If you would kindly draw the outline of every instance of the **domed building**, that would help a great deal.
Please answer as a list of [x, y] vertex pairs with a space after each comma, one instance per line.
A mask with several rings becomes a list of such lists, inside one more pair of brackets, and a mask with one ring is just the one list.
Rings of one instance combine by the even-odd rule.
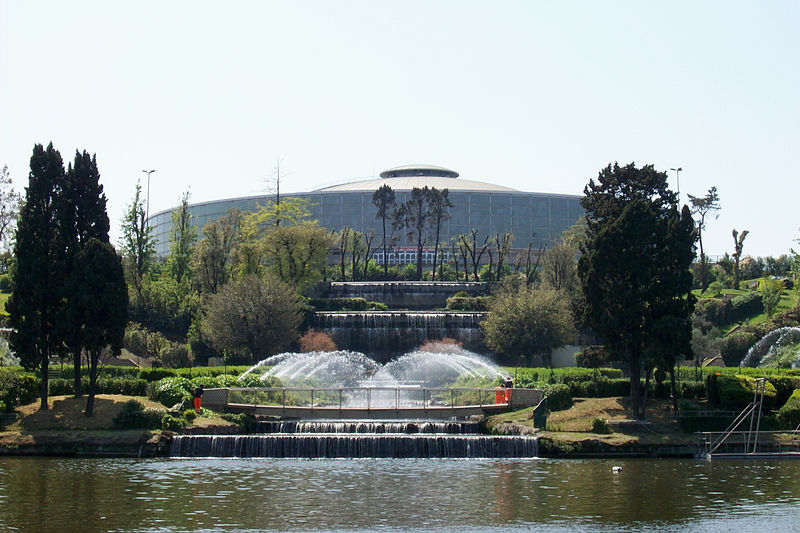
[[[513, 235], [512, 249], [526, 249], [530, 243], [535, 249], [542, 245], [547, 247], [584, 214], [578, 195], [526, 192], [491, 183], [460, 178], [459, 173], [446, 168], [429, 165], [407, 165], [386, 170], [377, 178], [335, 185], [308, 192], [286, 194], [281, 196], [308, 199], [313, 218], [322, 226], [334, 232], [349, 227], [362, 232], [375, 232], [378, 243], [382, 232], [381, 220], [376, 218], [377, 208], [372, 202], [372, 195], [384, 184], [394, 189], [396, 206], [409, 199], [412, 189], [425, 187], [449, 190], [449, 199], [453, 206], [449, 211], [450, 219], [444, 222], [440, 236], [441, 242], [448, 242], [456, 236], [477, 228], [481, 241], [487, 234], [492, 236], [508, 232]], [[266, 203], [268, 196], [260, 195], [209, 201], [190, 205], [190, 210], [199, 229], [227, 213], [229, 209], [236, 208], [253, 212]], [[154, 228], [158, 256], [163, 257], [169, 253], [169, 239], [172, 209], [153, 214], [147, 223]], [[413, 262], [410, 253], [413, 243], [402, 234], [389, 261], [403, 263]]]

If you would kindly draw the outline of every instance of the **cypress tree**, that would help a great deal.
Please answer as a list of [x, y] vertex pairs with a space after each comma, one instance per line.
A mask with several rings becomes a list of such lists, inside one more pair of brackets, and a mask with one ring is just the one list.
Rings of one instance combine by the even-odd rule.
[[17, 265], [12, 293], [7, 303], [11, 329], [10, 344], [27, 370], [40, 369], [42, 374], [41, 409], [48, 410], [48, 373], [50, 356], [56, 352], [62, 341], [60, 335], [63, 330], [56, 325], [63, 319], [64, 271], [64, 250], [60, 247], [58, 202], [64, 179], [64, 169], [61, 155], [50, 143], [46, 149], [40, 144], [35, 145], [30, 162], [29, 184], [26, 189], [25, 202], [19, 217], [15, 250]]

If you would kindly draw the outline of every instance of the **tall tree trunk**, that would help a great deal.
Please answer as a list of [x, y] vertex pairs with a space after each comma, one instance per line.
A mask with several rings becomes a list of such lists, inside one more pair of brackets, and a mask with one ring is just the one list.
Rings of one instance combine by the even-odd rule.
[[49, 380], [49, 352], [42, 360], [41, 368], [42, 374], [41, 387], [40, 391], [41, 395], [40, 410], [48, 410], [49, 408], [48, 402]]
[[73, 351], [74, 391], [74, 397], [79, 399], [82, 395], [81, 368], [81, 350], [79, 349], [74, 351]]
[[99, 352], [94, 352], [90, 355], [89, 368], [89, 388], [85, 413], [85, 416], [92, 417], [93, 413], [94, 401], [96, 393], [97, 373], [97, 365], [99, 358]]
[[700, 259], [701, 285], [701, 292], [705, 292], [708, 286], [706, 268], [706, 263], [703, 248], [702, 234], [700, 231], [699, 236]]
[[641, 405], [640, 386], [641, 373], [640, 360], [640, 356], [637, 352], [629, 357], [630, 371], [630, 392], [632, 409], [634, 417], [640, 418], [639, 410]]

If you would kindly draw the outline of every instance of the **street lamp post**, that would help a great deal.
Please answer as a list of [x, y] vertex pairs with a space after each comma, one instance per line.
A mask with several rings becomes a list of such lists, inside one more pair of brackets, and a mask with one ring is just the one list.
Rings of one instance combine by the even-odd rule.
[[150, 175], [156, 170], [142, 170], [142, 172], [147, 174], [147, 198], [146, 213], [146, 217], [145, 221], [149, 219], [149, 213], [150, 179]]
[[671, 171], [675, 171], [676, 173], [676, 185], [678, 197], [678, 204], [680, 204], [680, 192], [679, 177], [679, 173], [683, 170], [681, 166], [677, 168], [670, 168]]

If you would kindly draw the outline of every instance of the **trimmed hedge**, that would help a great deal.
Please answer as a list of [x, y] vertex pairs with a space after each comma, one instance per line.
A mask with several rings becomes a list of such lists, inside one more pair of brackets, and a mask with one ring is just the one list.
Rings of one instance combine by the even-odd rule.
[[756, 342], [757, 338], [754, 333], [747, 331], [737, 331], [723, 338], [720, 348], [720, 352], [727, 367], [736, 367], [741, 363], [748, 351]]
[[[97, 381], [97, 387], [96, 394], [116, 394], [132, 396], [146, 396], [147, 392], [148, 382], [140, 379], [120, 378], [99, 378]], [[55, 378], [48, 380], [48, 393], [51, 395], [74, 395], [74, 383], [73, 379]], [[82, 378], [81, 383], [82, 391], [87, 393], [89, 386], [89, 382], [88, 378]]]
[[[756, 378], [742, 375], [731, 375], [713, 374], [707, 377], [707, 389], [708, 399], [716, 406], [722, 410], [740, 411], [753, 401], [756, 384]], [[767, 381], [765, 385], [764, 396], [764, 411], [768, 412], [774, 408], [777, 395], [777, 390], [773, 384]]]
[[623, 378], [610, 379], [604, 378], [598, 378], [597, 380], [587, 381], [570, 381], [567, 383], [573, 397], [604, 397], [627, 396], [630, 394], [630, 380]]
[[309, 303], [315, 310], [320, 311], [367, 311], [369, 306], [366, 299], [358, 297], [353, 298], [310, 298]]
[[776, 418], [779, 426], [781, 429], [794, 430], [800, 425], [800, 389], [794, 391], [784, 405], [779, 410]]

